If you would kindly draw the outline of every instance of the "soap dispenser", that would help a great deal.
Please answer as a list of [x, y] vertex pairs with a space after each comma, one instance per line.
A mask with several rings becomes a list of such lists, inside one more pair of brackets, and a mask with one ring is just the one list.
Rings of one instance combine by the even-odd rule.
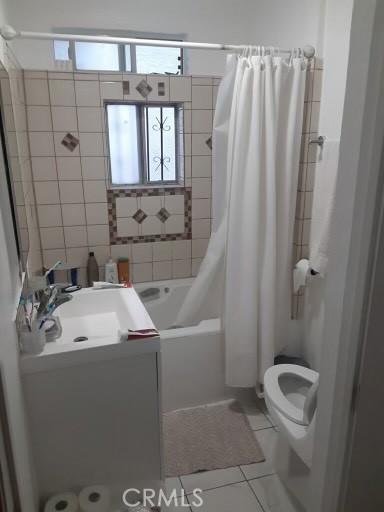
[[94, 252], [90, 252], [87, 264], [87, 276], [88, 286], [92, 287], [94, 282], [99, 280], [99, 269], [97, 261], [95, 257]]

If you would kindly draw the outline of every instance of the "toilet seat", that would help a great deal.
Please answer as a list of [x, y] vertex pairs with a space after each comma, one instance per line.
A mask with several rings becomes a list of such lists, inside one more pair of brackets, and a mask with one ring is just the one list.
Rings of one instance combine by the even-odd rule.
[[303, 409], [296, 406], [290, 401], [287, 399], [282, 390], [279, 381], [283, 376], [289, 376], [298, 377], [310, 385], [314, 384], [318, 379], [319, 375], [318, 373], [305, 367], [289, 364], [280, 364], [269, 368], [266, 372], [264, 378], [264, 390], [268, 395], [268, 399], [272, 406], [276, 408], [281, 414], [289, 420], [297, 424], [307, 426], [308, 422], [304, 417], [304, 413]]

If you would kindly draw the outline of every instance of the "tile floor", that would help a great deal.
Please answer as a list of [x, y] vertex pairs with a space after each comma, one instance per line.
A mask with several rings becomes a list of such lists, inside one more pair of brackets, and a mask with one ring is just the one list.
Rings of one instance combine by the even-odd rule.
[[[291, 512], [297, 511], [287, 492], [274, 471], [272, 459], [274, 450], [277, 440], [277, 433], [263, 403], [249, 398], [242, 400], [243, 406], [255, 435], [260, 444], [266, 458], [265, 462], [189, 475], [178, 478], [170, 478], [166, 480], [166, 486], [168, 493], [175, 489], [179, 495], [184, 491], [188, 502], [183, 506], [171, 506], [167, 508], [162, 507], [162, 511], [174, 512], [182, 510], [189, 512]], [[198, 507], [193, 505], [194, 497], [191, 491], [196, 488], [202, 489], [203, 506]]]

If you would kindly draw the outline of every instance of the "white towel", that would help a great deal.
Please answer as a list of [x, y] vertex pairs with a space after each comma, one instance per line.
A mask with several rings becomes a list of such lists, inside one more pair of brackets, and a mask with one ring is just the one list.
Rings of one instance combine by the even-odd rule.
[[317, 166], [316, 171], [311, 225], [310, 240], [310, 268], [316, 271], [323, 277], [326, 271], [328, 260], [329, 236], [335, 202], [335, 194], [339, 156], [339, 140], [326, 140], [322, 152], [321, 159]]

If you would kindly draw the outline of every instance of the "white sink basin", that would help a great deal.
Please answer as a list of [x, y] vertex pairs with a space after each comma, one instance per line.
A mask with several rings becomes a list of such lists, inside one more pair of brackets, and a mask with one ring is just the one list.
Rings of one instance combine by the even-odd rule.
[[55, 341], [59, 343], [71, 343], [75, 341], [95, 341], [107, 338], [116, 342], [118, 335], [118, 330], [126, 331], [128, 329], [134, 330], [138, 329], [155, 328], [148, 314], [136, 292], [133, 288], [122, 288], [101, 290], [87, 288], [73, 293], [73, 299], [57, 308], [54, 314], [59, 317], [62, 327], [62, 336]]

